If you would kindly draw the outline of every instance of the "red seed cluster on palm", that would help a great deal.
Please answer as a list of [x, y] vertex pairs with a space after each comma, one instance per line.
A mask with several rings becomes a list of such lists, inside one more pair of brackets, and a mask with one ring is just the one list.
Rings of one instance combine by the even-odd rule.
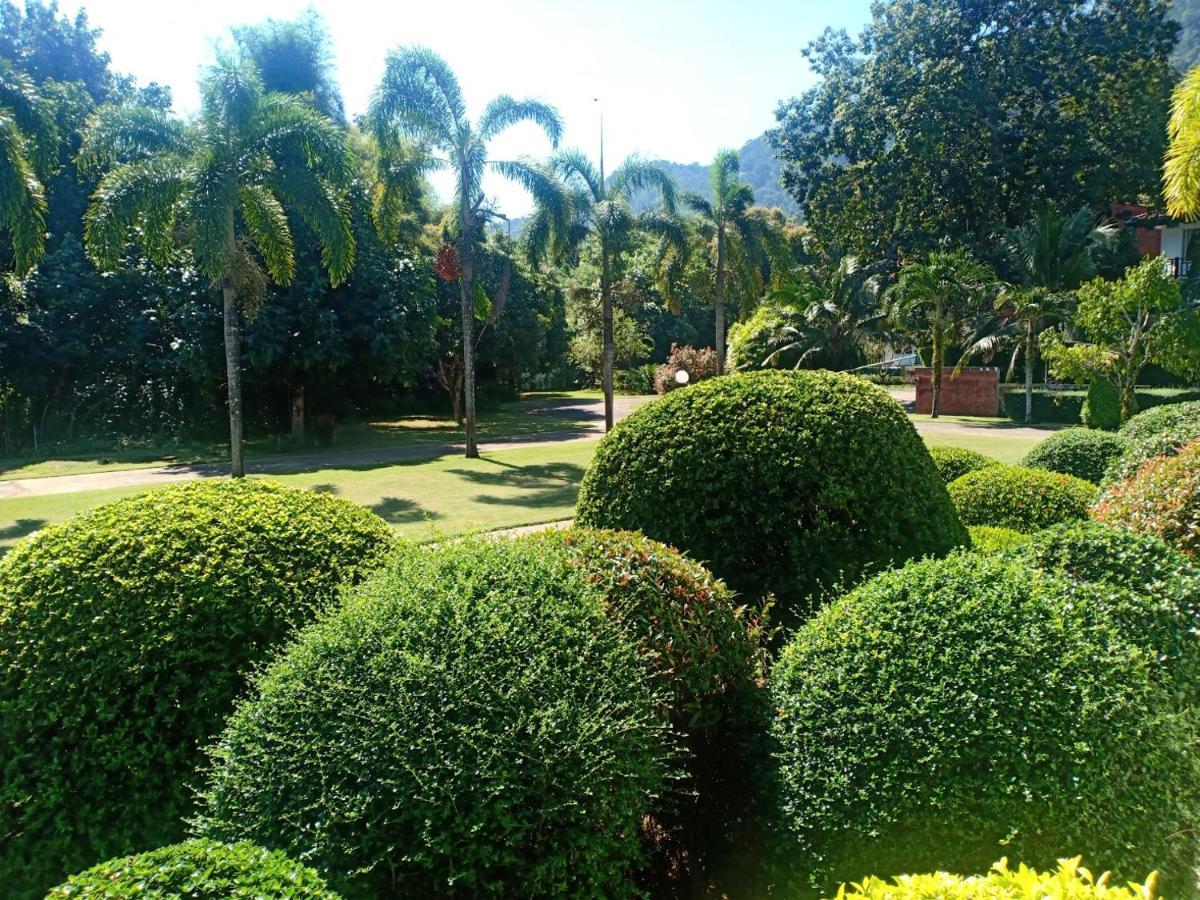
[[457, 281], [461, 275], [461, 267], [456, 250], [452, 244], [444, 243], [438, 248], [435, 265], [435, 271], [440, 278], [447, 282]]

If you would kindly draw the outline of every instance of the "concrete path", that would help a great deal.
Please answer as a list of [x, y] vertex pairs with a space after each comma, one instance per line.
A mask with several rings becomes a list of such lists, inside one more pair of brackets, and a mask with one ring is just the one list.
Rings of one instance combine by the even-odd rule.
[[[132, 486], [152, 486], [228, 475], [228, 462], [210, 463], [171, 465], [159, 467], [0, 481], [0, 499], [57, 494]], [[271, 456], [246, 461], [248, 474], [288, 474], [322, 469], [368, 467], [435, 458], [462, 453], [465, 446], [460, 440], [352, 450], [332, 450], [320, 453]], [[573, 441], [594, 440], [604, 432], [603, 402], [599, 400], [557, 400], [529, 406], [529, 414], [585, 423], [571, 429], [479, 442], [480, 452], [492, 452], [523, 447], [545, 447]], [[643, 397], [616, 397], [613, 414], [618, 421], [648, 399]]]

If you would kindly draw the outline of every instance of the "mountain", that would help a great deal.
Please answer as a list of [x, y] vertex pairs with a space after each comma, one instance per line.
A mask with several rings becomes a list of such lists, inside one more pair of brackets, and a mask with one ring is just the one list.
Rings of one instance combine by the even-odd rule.
[[[791, 216], [799, 216], [799, 207], [783, 189], [780, 183], [781, 166], [763, 135], [748, 141], [739, 151], [741, 167], [741, 179], [753, 187], [756, 205], [778, 207]], [[679, 163], [656, 159], [654, 163], [669, 172], [674, 177], [679, 191], [695, 192], [709, 199], [710, 195], [708, 163]], [[654, 204], [654, 195], [648, 190], [634, 197], [634, 207], [640, 211]]]
[[1172, 58], [1179, 70], [1183, 72], [1200, 61], [1200, 0], [1174, 0], [1169, 16], [1181, 25], [1179, 39]]

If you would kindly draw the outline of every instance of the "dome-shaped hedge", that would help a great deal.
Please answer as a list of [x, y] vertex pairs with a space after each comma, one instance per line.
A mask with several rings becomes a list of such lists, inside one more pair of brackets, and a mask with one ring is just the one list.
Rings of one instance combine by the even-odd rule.
[[1099, 521], [1127, 528], [1137, 533], [1157, 536], [1190, 557], [1200, 553], [1200, 439], [1184, 447], [1177, 455], [1160, 457], [1148, 461], [1132, 476], [1121, 482], [1109, 486], [1097, 501], [1092, 511], [1093, 517]]
[[1089, 505], [1097, 494], [1095, 485], [1075, 477], [1047, 471], [1007, 465], [997, 465], [963, 475], [948, 486], [949, 493], [961, 521], [968, 526], [985, 525], [1008, 528], [1027, 533], [1062, 522], [1087, 518]]
[[667, 713], [684, 751], [683, 763], [687, 775], [656, 812], [656, 824], [663, 833], [656, 836], [657, 871], [667, 871], [677, 879], [682, 869], [698, 880], [725, 863], [761, 824], [769, 752], [764, 740], [770, 710], [764, 679], [763, 625], [758, 611], [738, 605], [729, 589], [703, 567], [671, 548], [637, 533], [576, 529], [543, 531], [518, 539], [535, 545], [541, 553], [560, 552], [598, 589], [611, 615], [631, 639], [636, 640], [669, 703]]
[[944, 483], [948, 484], [967, 473], [998, 464], [998, 461], [981, 453], [965, 448], [947, 445], [935, 445], [928, 448], [929, 453]]
[[638, 650], [583, 573], [560, 555], [524, 542], [472, 541], [407, 551], [348, 596], [342, 606], [312, 625], [259, 677], [254, 694], [236, 708], [216, 749], [197, 824], [198, 833], [221, 840], [249, 840], [280, 849], [314, 866], [345, 894], [364, 897], [537, 896], [620, 896], [632, 892], [630, 875], [641, 863], [640, 824], [675, 771], [662, 697]]
[[136, 855], [113, 859], [73, 876], [66, 882], [50, 891], [47, 900], [78, 898], [85, 900], [143, 897], [165, 900], [301, 900], [340, 900], [314, 871], [289, 859], [281, 853], [269, 851], [249, 843], [227, 845], [202, 839], [189, 841]]
[[358, 578], [394, 545], [393, 533], [382, 520], [362, 508], [328, 496], [259, 482], [214, 480], [168, 487], [104, 506], [45, 530], [14, 548], [0, 564], [0, 877], [10, 897], [39, 894], [68, 873], [113, 856], [176, 841], [184, 834], [181, 818], [193, 809], [189, 784], [205, 743], [215, 737], [251, 667], [335, 597], [340, 583]]
[[818, 887], [915, 871], [980, 872], [1004, 854], [1046, 868], [1079, 847], [1126, 880], [1156, 869], [1165, 875], [1168, 896], [1192, 894], [1199, 844], [1193, 825], [1200, 811], [1200, 766], [1192, 751], [1192, 719], [1180, 712], [1154, 652], [1132, 642], [1091, 597], [1098, 585], [1059, 579], [1019, 563], [965, 552], [883, 574], [821, 611], [786, 646], [774, 673], [784, 817], [799, 842], [799, 867]]
[[943, 554], [968, 540], [927, 451], [901, 408], [885, 392], [852, 375], [816, 371], [796, 372], [765, 371], [720, 377], [676, 392], [641, 407], [617, 425], [602, 441], [582, 483], [576, 521], [585, 526], [636, 530], [689, 552], [745, 596], [779, 595], [783, 617], [797, 616], [821, 589], [917, 556]]
[[1082, 428], [1070, 428], [1052, 434], [1035, 445], [1025, 456], [1021, 464], [1029, 468], [1037, 468], [1073, 476], [1097, 484], [1103, 479], [1108, 467], [1127, 449], [1128, 441], [1120, 435], [1104, 431]]
[[1112, 483], [1132, 477], [1148, 461], [1159, 456], [1172, 456], [1189, 443], [1200, 438], [1200, 400], [1156, 407], [1135, 415], [1122, 426], [1119, 434], [1129, 442], [1121, 456], [1112, 462], [1106, 474], [1106, 483]]
[[840, 900], [1046, 900], [1102, 900], [1150, 900], [1157, 897], [1158, 876], [1151, 874], [1143, 883], [1113, 884], [1104, 872], [1098, 877], [1081, 865], [1082, 857], [1060, 860], [1057, 871], [1041, 873], [1022, 864], [1014, 871], [1003, 858], [987, 875], [965, 877], [944, 872], [898, 876], [891, 880], [871, 877], [858, 884], [849, 885], [837, 895]]

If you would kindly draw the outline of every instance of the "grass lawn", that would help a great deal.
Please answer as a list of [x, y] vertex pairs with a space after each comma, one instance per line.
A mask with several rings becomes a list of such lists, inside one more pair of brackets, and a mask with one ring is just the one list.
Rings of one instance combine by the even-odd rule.
[[[474, 530], [489, 530], [559, 520], [572, 517], [579, 483], [596, 446], [596, 441], [574, 441], [547, 447], [521, 448], [486, 454], [472, 461], [457, 455], [400, 464], [340, 469], [323, 469], [271, 478], [284, 484], [326, 492], [370, 508], [394, 526], [402, 535], [424, 541]], [[85, 509], [144, 491], [145, 487], [126, 487], [103, 490], [0, 499], [0, 554], [19, 539], [48, 524], [62, 521]]]
[[[125, 470], [161, 466], [170, 463], [184, 464], [227, 459], [228, 451], [222, 444], [193, 444], [123, 449], [102, 448], [79, 453], [63, 452], [52, 458], [0, 458], [0, 480]], [[480, 440], [579, 430], [596, 422], [586, 411], [571, 407], [571, 401], [602, 399], [600, 391], [582, 390], [566, 392], [538, 392], [524, 394], [522, 400], [479, 411]], [[428, 414], [410, 414], [387, 419], [346, 423], [338, 427], [332, 451], [402, 446], [424, 443], [443, 443], [462, 440], [463, 431], [452, 419]], [[260, 437], [247, 440], [246, 455], [248, 459], [284, 454], [320, 452], [313, 439], [302, 446], [294, 446], [282, 438]]]
[[921, 434], [928, 446], [952, 446], [961, 447], [979, 452], [1006, 464], [1018, 464], [1030, 449], [1043, 438], [1014, 435], [980, 429], [978, 433], [949, 432]]

